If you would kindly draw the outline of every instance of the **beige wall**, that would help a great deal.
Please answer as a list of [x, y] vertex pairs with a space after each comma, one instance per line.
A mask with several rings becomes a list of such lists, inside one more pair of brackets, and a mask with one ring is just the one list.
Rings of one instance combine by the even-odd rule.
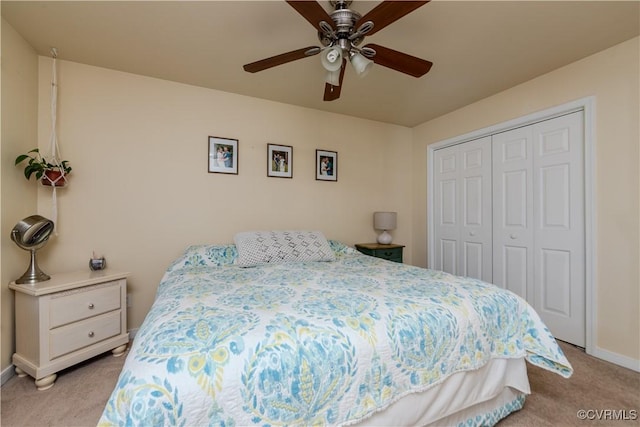
[[[91, 251], [106, 255], [110, 268], [131, 271], [130, 288], [133, 304], [129, 312], [129, 328], [139, 327], [151, 304], [164, 269], [190, 243], [229, 243], [237, 231], [253, 229], [312, 228], [350, 244], [375, 239], [370, 216], [374, 210], [397, 210], [400, 224], [394, 235], [397, 242], [407, 244], [406, 259], [416, 265], [426, 265], [426, 148], [428, 144], [590, 95], [596, 95], [596, 171], [597, 225], [598, 347], [639, 360], [639, 252], [638, 101], [638, 38], [435, 120], [410, 129], [62, 61], [58, 62], [60, 88], [58, 133], [63, 157], [70, 160], [74, 169], [69, 187], [59, 191], [59, 233], [41, 253], [41, 268], [50, 273], [86, 268]], [[16, 155], [34, 146], [34, 139], [46, 151], [50, 134], [49, 101], [51, 59], [40, 57], [3, 20], [2, 31], [2, 149], [1, 157], [2, 213], [2, 370], [9, 366], [14, 347], [12, 298], [5, 284], [21, 274], [28, 264], [27, 256], [8, 240], [9, 230], [21, 217], [37, 212], [48, 217], [51, 212], [51, 195], [44, 188], [26, 182], [12, 163]], [[207, 135], [240, 139], [240, 174], [236, 176], [207, 173]], [[266, 143], [294, 146], [293, 179], [266, 178]], [[339, 151], [338, 183], [316, 182], [313, 175], [315, 148]]]
[[[399, 242], [410, 244], [411, 204], [409, 191], [411, 176], [410, 168], [402, 167], [411, 154], [411, 129], [353, 118], [64, 61], [58, 61], [59, 88], [58, 133], [63, 158], [70, 160], [73, 170], [68, 187], [58, 192], [59, 209], [58, 236], [43, 250], [40, 265], [50, 273], [87, 268], [92, 251], [105, 255], [110, 268], [129, 271], [133, 307], [129, 311], [129, 328], [139, 327], [154, 298], [158, 283], [166, 267], [188, 244], [232, 242], [235, 232], [259, 229], [319, 229], [328, 237], [350, 243], [373, 241], [372, 212], [376, 210], [398, 210], [399, 222], [394, 238]], [[207, 174], [208, 135], [239, 139], [239, 175]], [[47, 148], [49, 133], [49, 96], [51, 59], [40, 56], [39, 83], [39, 144]], [[293, 146], [293, 179], [267, 178], [267, 142]], [[338, 151], [338, 182], [315, 181], [315, 149]], [[38, 209], [46, 217], [51, 211], [51, 192], [41, 186], [38, 191]]]
[[595, 345], [603, 350], [636, 360], [640, 360], [640, 282], [639, 175], [639, 108], [640, 82], [639, 37], [616, 46], [419, 126], [414, 129], [413, 182], [413, 260], [416, 265], [426, 266], [427, 253], [426, 206], [427, 182], [426, 159], [427, 145], [588, 96], [595, 96], [595, 179], [596, 263], [597, 323], [594, 327], [597, 335]]
[[28, 253], [18, 248], [9, 238], [11, 229], [20, 219], [36, 213], [36, 187], [25, 180], [20, 169], [14, 166], [14, 161], [17, 156], [37, 146], [37, 107], [38, 61], [36, 53], [15, 31], [3, 18], [1, 28], [2, 73], [1, 78], [1, 109], [0, 180], [1, 193], [0, 200], [0, 224], [1, 246], [0, 255], [1, 343], [1, 366], [3, 371], [10, 364], [14, 346], [14, 332], [13, 296], [7, 284], [21, 275], [27, 269], [29, 257]]

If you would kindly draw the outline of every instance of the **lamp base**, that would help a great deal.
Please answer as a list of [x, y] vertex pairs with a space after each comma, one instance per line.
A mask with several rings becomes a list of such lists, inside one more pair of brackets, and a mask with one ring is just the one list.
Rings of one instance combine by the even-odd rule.
[[17, 284], [34, 284], [40, 282], [49, 280], [50, 276], [46, 274], [39, 268], [35, 255], [35, 250], [31, 248], [31, 258], [29, 267], [25, 273], [21, 277], [14, 282]]
[[391, 244], [392, 240], [392, 237], [386, 230], [379, 234], [377, 238], [377, 242], [381, 244]]

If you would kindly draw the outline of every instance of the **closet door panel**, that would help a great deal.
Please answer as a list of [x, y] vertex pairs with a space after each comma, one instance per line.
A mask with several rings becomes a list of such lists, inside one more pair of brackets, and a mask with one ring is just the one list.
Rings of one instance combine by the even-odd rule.
[[492, 254], [491, 153], [491, 137], [487, 137], [465, 143], [437, 150], [434, 154], [434, 195], [435, 205], [434, 212], [435, 268], [454, 274], [477, 278], [487, 281], [492, 281]]
[[526, 294], [527, 290], [528, 258], [528, 248], [524, 247], [509, 245], [503, 245], [502, 250], [502, 255], [501, 259], [503, 264], [502, 274], [500, 278], [500, 282], [504, 288], [509, 290], [521, 296]]
[[481, 279], [485, 270], [483, 263], [483, 255], [485, 255], [485, 251], [483, 249], [483, 245], [479, 243], [465, 242], [463, 248], [463, 274], [468, 277], [480, 278]]
[[585, 346], [586, 327], [585, 312], [585, 299], [584, 180], [584, 143], [582, 111], [533, 124], [535, 177], [534, 184], [535, 209], [534, 214], [535, 240], [535, 294], [530, 302], [556, 337], [580, 346]]
[[525, 127], [494, 135], [492, 139], [493, 160], [492, 164], [493, 184], [493, 256], [494, 284], [510, 290], [527, 300], [533, 297], [533, 223], [533, 211], [532, 174], [533, 170], [532, 151], [532, 127]]
[[458, 245], [456, 240], [442, 239], [440, 241], [440, 248], [441, 256], [439, 269], [443, 271], [447, 272], [451, 274], [458, 275], [458, 270], [457, 265], [458, 259], [457, 255], [458, 251]]
[[455, 179], [451, 179], [447, 180], [440, 181], [440, 203], [441, 209], [440, 211], [441, 225], [456, 227], [458, 222], [457, 219], [458, 215], [457, 210], [457, 183]]
[[483, 204], [486, 203], [483, 199], [482, 187], [483, 181], [481, 176], [472, 176], [470, 177], [465, 177], [463, 182], [464, 194], [463, 200], [464, 204], [464, 225], [468, 227], [481, 226], [483, 221], [482, 208]]
[[460, 200], [462, 214], [460, 232], [460, 261], [459, 270], [461, 275], [476, 278], [489, 282], [493, 281], [492, 260], [493, 256], [492, 247], [491, 158], [491, 137], [485, 137], [459, 145], [459, 157], [462, 162], [459, 179], [462, 185]]
[[435, 151], [434, 162], [435, 169], [434, 180], [434, 198], [435, 202], [434, 217], [435, 262], [434, 268], [453, 274], [458, 274], [458, 242], [460, 232], [459, 228], [458, 187], [458, 168], [459, 162], [456, 146]]
[[501, 227], [509, 227], [515, 229], [519, 228], [525, 230], [527, 227], [527, 196], [528, 178], [530, 171], [526, 169], [517, 169], [504, 172], [500, 178], [502, 181], [502, 190], [501, 194], [502, 198], [501, 205], [502, 212], [500, 217], [502, 220], [500, 224]]
[[539, 172], [539, 184], [540, 198], [539, 202], [540, 228], [550, 230], [554, 229], [566, 231], [570, 229], [570, 202], [571, 198], [570, 193], [570, 165], [566, 163], [541, 168]]
[[541, 259], [540, 270], [540, 282], [541, 284], [540, 295], [543, 299], [539, 304], [546, 312], [555, 314], [560, 316], [567, 317], [571, 316], [571, 299], [570, 288], [571, 276], [570, 278], [571, 255], [569, 251], [544, 249], [540, 251]]

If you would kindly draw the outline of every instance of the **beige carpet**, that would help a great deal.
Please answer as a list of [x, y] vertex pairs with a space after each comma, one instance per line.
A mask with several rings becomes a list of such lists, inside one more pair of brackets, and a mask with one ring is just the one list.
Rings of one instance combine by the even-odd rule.
[[[640, 413], [640, 373], [635, 372], [594, 358], [567, 344], [560, 343], [576, 372], [571, 378], [566, 380], [557, 375], [539, 368], [528, 365], [532, 392], [527, 398], [524, 409], [511, 415], [499, 423], [499, 427], [513, 426], [640, 426], [640, 419], [615, 421], [611, 420], [580, 420], [577, 415], [578, 410], [614, 410], [620, 417], [625, 409], [628, 419], [634, 410]], [[13, 377], [1, 388], [1, 423], [2, 427], [21, 426], [95, 426], [107, 400], [116, 382], [125, 357], [115, 358], [107, 353], [82, 364], [61, 372], [53, 388], [40, 392], [36, 390], [32, 379]]]
[[[568, 344], [560, 342], [562, 348], [574, 369], [574, 373], [568, 380], [541, 368], [527, 364], [532, 393], [527, 397], [524, 408], [520, 411], [512, 414], [499, 423], [498, 427], [516, 426], [640, 426], [640, 373], [615, 365], [587, 355], [580, 349]], [[580, 410], [591, 411], [588, 415], [593, 415], [596, 410], [605, 410], [626, 411], [627, 418], [632, 418], [632, 410], [636, 411], [637, 417], [633, 420], [592, 419], [582, 420], [577, 417]], [[623, 414], [618, 411], [618, 416]]]

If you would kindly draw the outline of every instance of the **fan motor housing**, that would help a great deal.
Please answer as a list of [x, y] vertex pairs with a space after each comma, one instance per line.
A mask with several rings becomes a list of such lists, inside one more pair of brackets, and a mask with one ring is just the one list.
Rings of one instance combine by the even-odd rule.
[[360, 20], [361, 16], [359, 13], [353, 10], [346, 8], [351, 2], [339, 2], [331, 1], [331, 4], [337, 8], [330, 15], [336, 29], [335, 32], [330, 33], [321, 31], [318, 32], [318, 38], [323, 46], [328, 46], [334, 44], [339, 43], [343, 48], [348, 48], [342, 44], [349, 44], [356, 46], [361, 43], [364, 37], [359, 37], [347, 43], [339, 41], [341, 40], [346, 40], [356, 31], [355, 24]]
[[359, 13], [350, 9], [340, 9], [333, 11], [330, 15], [336, 26], [338, 34], [345, 33], [348, 35], [352, 32], [356, 23], [361, 17]]

